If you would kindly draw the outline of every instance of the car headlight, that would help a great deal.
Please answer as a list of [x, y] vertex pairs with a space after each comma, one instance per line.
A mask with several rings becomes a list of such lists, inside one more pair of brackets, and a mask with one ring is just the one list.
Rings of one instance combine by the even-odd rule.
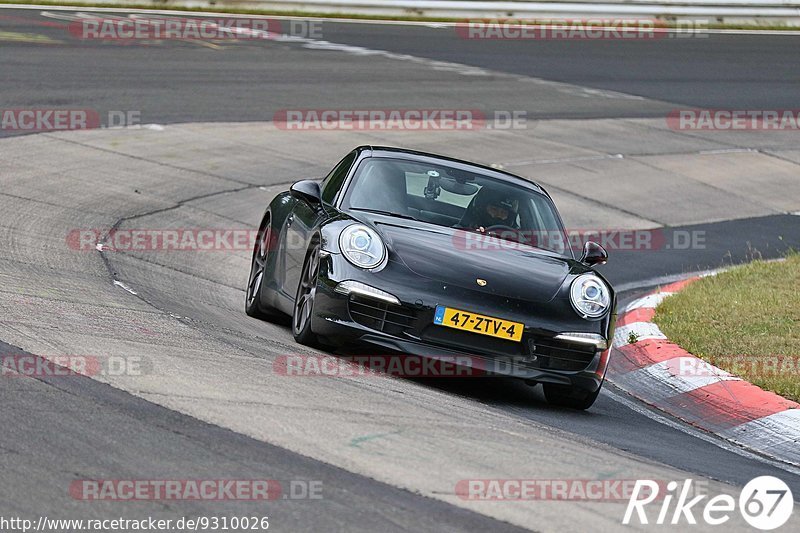
[[600, 278], [591, 274], [584, 274], [577, 277], [572, 283], [570, 291], [570, 299], [573, 306], [578, 313], [585, 318], [600, 318], [608, 311], [610, 304], [610, 290]]
[[361, 224], [354, 224], [345, 228], [340, 235], [339, 242], [340, 248], [345, 258], [357, 267], [368, 269], [377, 267], [382, 263], [386, 255], [386, 249], [383, 242], [378, 234], [370, 228]]

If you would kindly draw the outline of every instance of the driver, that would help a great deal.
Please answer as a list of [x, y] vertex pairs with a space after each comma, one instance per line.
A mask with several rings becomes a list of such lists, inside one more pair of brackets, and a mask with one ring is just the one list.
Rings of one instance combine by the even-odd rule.
[[469, 216], [465, 217], [464, 226], [477, 229], [481, 228], [485, 231], [488, 228], [495, 226], [503, 226], [514, 229], [519, 229], [517, 222], [517, 216], [519, 203], [516, 199], [501, 191], [494, 191], [484, 188], [476, 196], [474, 204], [470, 210]]

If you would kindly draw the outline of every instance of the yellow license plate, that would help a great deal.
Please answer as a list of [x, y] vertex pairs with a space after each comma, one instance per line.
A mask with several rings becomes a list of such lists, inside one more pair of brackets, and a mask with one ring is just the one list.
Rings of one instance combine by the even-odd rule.
[[440, 325], [471, 332], [519, 342], [522, 336], [524, 324], [442, 306], [437, 306], [434, 318], [434, 324]]

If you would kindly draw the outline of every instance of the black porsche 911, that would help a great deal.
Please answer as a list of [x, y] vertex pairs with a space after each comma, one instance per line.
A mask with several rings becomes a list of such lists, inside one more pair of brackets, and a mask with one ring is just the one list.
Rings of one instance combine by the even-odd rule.
[[610, 285], [592, 266], [606, 262], [606, 250], [592, 241], [573, 251], [556, 208], [547, 192], [538, 184], [500, 170], [442, 156], [394, 148], [361, 146], [346, 155], [322, 181], [299, 180], [271, 201], [259, 226], [246, 293], [246, 314], [267, 319], [282, 314], [290, 314], [295, 341], [308, 345], [364, 345], [393, 353], [435, 358], [469, 354], [468, 361], [484, 363], [492, 374], [519, 377], [531, 384], [542, 383], [548, 403], [583, 409], [590, 407], [598, 396], [605, 374], [616, 315], [616, 297]]

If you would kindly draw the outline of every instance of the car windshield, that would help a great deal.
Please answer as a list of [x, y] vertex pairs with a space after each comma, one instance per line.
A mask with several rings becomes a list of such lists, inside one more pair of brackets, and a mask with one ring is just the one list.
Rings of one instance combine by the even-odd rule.
[[369, 158], [361, 162], [346, 193], [343, 204], [344, 210], [366, 211], [415, 220], [486, 236], [487, 239], [507, 241], [544, 249], [563, 255], [573, 255], [552, 201], [546, 196], [530, 188], [454, 166], [425, 163], [388, 158]]

